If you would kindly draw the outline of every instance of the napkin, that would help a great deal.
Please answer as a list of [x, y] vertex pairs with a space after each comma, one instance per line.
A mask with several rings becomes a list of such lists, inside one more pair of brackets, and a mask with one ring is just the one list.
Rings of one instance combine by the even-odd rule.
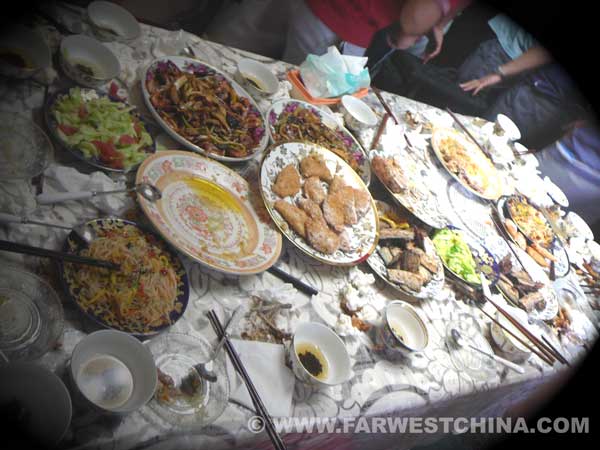
[[370, 78], [368, 70], [364, 67], [367, 61], [367, 57], [361, 57], [346, 55], [342, 55], [335, 46], [331, 46], [325, 54], [320, 56], [309, 54], [306, 59], [300, 66], [300, 74], [305, 85], [310, 94], [315, 97], [337, 97], [346, 94], [351, 94], [361, 89], [370, 85]]
[[[274, 417], [285, 417], [290, 416], [295, 378], [292, 372], [285, 364], [285, 349], [283, 345], [244, 340], [230, 339], [234, 346], [245, 368], [270, 415]], [[245, 384], [238, 378], [238, 384], [232, 387], [231, 399], [254, 410], [254, 406]], [[227, 358], [228, 373], [236, 373], [231, 363]]]

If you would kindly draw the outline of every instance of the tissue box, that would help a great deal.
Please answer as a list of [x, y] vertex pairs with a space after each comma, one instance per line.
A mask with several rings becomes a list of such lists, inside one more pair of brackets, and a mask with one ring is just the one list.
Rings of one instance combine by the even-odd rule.
[[[287, 72], [287, 77], [292, 85], [292, 89], [289, 94], [293, 98], [306, 101], [312, 104], [319, 105], [333, 105], [341, 102], [342, 96], [329, 98], [313, 97], [308, 91], [302, 82], [300, 75], [300, 70], [294, 69]], [[368, 93], [368, 88], [363, 88], [350, 95], [360, 98], [365, 97]]]

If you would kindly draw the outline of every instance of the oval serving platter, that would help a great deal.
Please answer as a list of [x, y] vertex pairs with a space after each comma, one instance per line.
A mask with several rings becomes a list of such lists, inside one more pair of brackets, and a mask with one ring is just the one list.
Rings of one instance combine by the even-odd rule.
[[[260, 190], [265, 205], [274, 222], [283, 234], [298, 248], [306, 254], [321, 262], [336, 266], [352, 266], [366, 260], [375, 249], [378, 241], [379, 223], [374, 202], [367, 188], [361, 178], [344, 160], [325, 148], [314, 144], [292, 142], [272, 146], [263, 158], [260, 171]], [[293, 230], [279, 212], [275, 210], [274, 203], [281, 198], [273, 192], [272, 187], [276, 180], [278, 175], [285, 166], [292, 164], [298, 167], [301, 160], [313, 153], [322, 156], [331, 174], [341, 176], [346, 185], [362, 190], [369, 194], [370, 204], [369, 208], [356, 224], [351, 226], [346, 226], [344, 232], [346, 236], [348, 251], [343, 251], [340, 247], [332, 254], [327, 254], [317, 251], [300, 235]], [[301, 197], [301, 193], [297, 193], [292, 199], [293, 202]]]
[[172, 150], [159, 152], [146, 160], [138, 170], [136, 183], [149, 183], [157, 187], [162, 193], [162, 198], [153, 203], [138, 195], [138, 200], [143, 211], [161, 235], [176, 248], [194, 260], [220, 272], [238, 275], [247, 275], [263, 272], [276, 262], [281, 252], [282, 238], [271, 222], [258, 195], [254, 193], [246, 180], [234, 171], [214, 160], [189, 152]]
[[[153, 117], [169, 136], [188, 149], [223, 162], [239, 162], [251, 160], [261, 153], [267, 147], [269, 139], [267, 134], [264, 129], [266, 123], [256, 101], [230, 76], [226, 73], [218, 69], [207, 64], [194, 59], [176, 56], [170, 56], [156, 59], [150, 63], [141, 82], [141, 87], [144, 100]], [[209, 74], [216, 74], [224, 78], [233, 88], [237, 95], [248, 99], [252, 107], [261, 118], [263, 126], [261, 131], [263, 132], [258, 145], [252, 149], [252, 153], [243, 157], [239, 157], [223, 156], [213, 153], [207, 151], [200, 146], [193, 143], [177, 132], [163, 119], [152, 103], [150, 94], [146, 85], [146, 81], [153, 76], [153, 72], [157, 65], [166, 63], [170, 61], [180, 69], [190, 73], [199, 72]]]
[[[90, 319], [104, 327], [119, 330], [141, 338], [151, 337], [170, 327], [182, 317], [186, 310], [189, 298], [190, 286], [186, 270], [179, 256], [162, 241], [159, 236], [133, 222], [117, 218], [104, 218], [90, 221], [85, 224], [92, 228], [98, 233], [120, 229], [128, 225], [137, 228], [151, 243], [165, 252], [178, 278], [177, 291], [174, 308], [169, 313], [169, 323], [156, 326], [149, 326], [147, 331], [141, 330], [134, 324], [119, 323], [115, 324], [110, 323], [103, 311], [94, 312], [85, 308], [78, 295], [77, 281], [67, 266], [60, 260], [59, 265], [59, 272], [62, 284], [67, 295], [76, 306]], [[63, 247], [63, 251], [77, 254], [85, 248], [86, 245], [73, 230], [67, 237]]]

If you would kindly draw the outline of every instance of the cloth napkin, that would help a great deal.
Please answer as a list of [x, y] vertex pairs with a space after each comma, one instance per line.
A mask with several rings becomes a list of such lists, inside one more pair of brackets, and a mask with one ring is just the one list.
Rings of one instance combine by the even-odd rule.
[[[244, 340], [230, 339], [234, 346], [245, 368], [270, 415], [274, 417], [286, 417], [290, 416], [295, 379], [293, 373], [285, 364], [285, 350], [283, 345]], [[230, 398], [251, 409], [255, 409], [248, 391], [240, 377], [231, 377], [230, 379], [236, 379], [237, 383], [233, 382]], [[230, 360], [227, 358], [228, 374], [236, 373]]]

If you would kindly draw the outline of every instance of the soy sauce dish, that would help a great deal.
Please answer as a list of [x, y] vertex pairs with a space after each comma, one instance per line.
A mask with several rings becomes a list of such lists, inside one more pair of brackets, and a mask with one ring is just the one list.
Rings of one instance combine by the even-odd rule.
[[338, 335], [326, 326], [318, 323], [304, 323], [297, 328], [290, 346], [290, 356], [293, 372], [300, 381], [323, 386], [331, 386], [343, 383], [351, 377], [351, 362], [344, 343]]
[[385, 344], [388, 349], [399, 352], [406, 355], [415, 352], [424, 351], [428, 344], [428, 332], [425, 324], [415, 309], [410, 305], [403, 301], [393, 301], [387, 305], [385, 312], [385, 319], [383, 325], [383, 339]]

